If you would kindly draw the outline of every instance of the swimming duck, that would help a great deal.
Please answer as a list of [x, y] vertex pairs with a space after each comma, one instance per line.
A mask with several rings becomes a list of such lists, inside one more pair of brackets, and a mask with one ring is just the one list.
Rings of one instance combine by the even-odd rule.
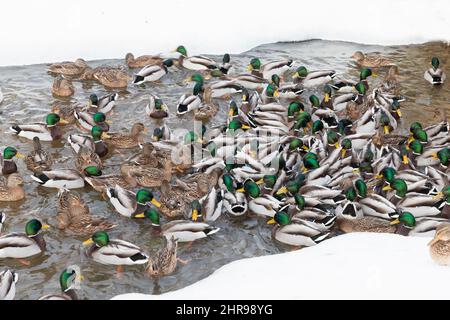
[[436, 230], [436, 233], [433, 239], [428, 243], [430, 255], [433, 260], [437, 263], [441, 265], [450, 265], [450, 224], [446, 223], [442, 223]]
[[202, 71], [216, 69], [218, 68], [218, 63], [213, 60], [207, 57], [203, 56], [192, 56], [188, 57], [184, 55], [181, 55], [179, 59], [179, 64], [185, 68], [189, 70], [198, 71]]
[[220, 228], [213, 227], [206, 223], [202, 222], [198, 222], [187, 220], [173, 220], [161, 225], [160, 222], [160, 215], [158, 211], [153, 208], [148, 208], [145, 212], [140, 214], [138, 217], [142, 218], [143, 217], [150, 219], [152, 226], [156, 228], [162, 235], [168, 239], [174, 238], [177, 242], [190, 242], [207, 237], [214, 234], [220, 230]]
[[74, 115], [80, 127], [85, 130], [90, 131], [92, 130], [92, 127], [96, 125], [100, 127], [104, 132], [108, 132], [109, 130], [109, 124], [107, 124], [112, 122], [106, 120], [106, 116], [103, 112], [98, 112], [94, 114], [82, 111], [80, 111], [76, 110], [75, 112], [74, 110]]
[[38, 123], [26, 125], [13, 125], [10, 129], [13, 133], [21, 137], [31, 140], [35, 137], [37, 137], [42, 141], [51, 141], [60, 139], [62, 137], [62, 133], [58, 127], [59, 123], [63, 124], [67, 123], [63, 120], [55, 113], [51, 113], [46, 116], [46, 124]]
[[58, 76], [54, 81], [52, 87], [52, 94], [57, 97], [68, 97], [72, 96], [75, 92], [75, 89], [71, 81], [60, 76]]
[[106, 141], [107, 144], [119, 149], [125, 149], [134, 148], [143, 142], [142, 133], [146, 133], [146, 129], [142, 123], [138, 122], [133, 125], [129, 133], [108, 133], [109, 137]]
[[182, 115], [189, 112], [190, 111], [197, 109], [202, 105], [202, 101], [200, 96], [199, 96], [201, 92], [203, 89], [203, 84], [197, 81], [193, 89], [193, 94], [191, 95], [183, 94], [180, 98], [177, 105], [177, 113], [178, 115]]
[[115, 106], [119, 96], [117, 93], [111, 93], [113, 94], [108, 94], [103, 96], [99, 98], [96, 94], [91, 94], [88, 101], [88, 107], [87, 111], [91, 113], [95, 113], [100, 112], [106, 114], [110, 112], [114, 107]]
[[81, 174], [89, 176], [98, 176], [102, 174], [101, 169], [103, 169], [103, 165], [101, 160], [99, 156], [95, 152], [95, 151], [85, 146], [81, 146], [79, 151], [76, 153], [75, 164], [76, 168]]
[[293, 63], [293, 60], [289, 59], [283, 59], [274, 61], [270, 61], [264, 64], [262, 64], [259, 58], [252, 58], [247, 68], [248, 72], [249, 71], [255, 72], [257, 76], [261, 76], [268, 81], [271, 81], [273, 75], [275, 74], [281, 77], [283, 76], [285, 72], [289, 70]]
[[107, 189], [113, 186], [117, 185], [124, 189], [129, 188], [131, 183], [128, 180], [128, 176], [124, 176], [120, 174], [109, 174], [107, 175], [94, 176], [92, 175], [84, 177], [85, 181], [96, 191], [102, 194], [106, 199], [107, 195]]
[[169, 112], [167, 105], [163, 103], [162, 99], [155, 95], [150, 95], [149, 99], [149, 103], [147, 105], [145, 109], [147, 116], [148, 114], [151, 118], [160, 119], [168, 117], [168, 110]]
[[52, 188], [59, 188], [57, 189], [65, 188], [69, 189], [82, 188], [84, 187], [84, 180], [82, 176], [76, 170], [68, 169], [56, 169], [54, 170], [37, 172], [31, 175], [32, 180], [36, 181], [41, 185], [45, 187]]
[[259, 76], [250, 74], [240, 74], [238, 75], [233, 77], [233, 81], [238, 85], [248, 90], [255, 90], [259, 92], [263, 92], [262, 91], [268, 83], [269, 81]]
[[302, 84], [306, 88], [310, 88], [318, 86], [323, 85], [331, 81], [336, 76], [336, 71], [330, 70], [308, 71], [306, 67], [300, 65], [296, 70], [292, 77], [294, 79], [298, 78], [298, 82]]
[[137, 193], [127, 190], [117, 185], [109, 187], [106, 191], [107, 195], [111, 203], [114, 207], [118, 213], [126, 217], [132, 218], [136, 218], [137, 215], [143, 212], [150, 203], [160, 208], [161, 204], [154, 198], [153, 193], [146, 189], [140, 189]]
[[130, 68], [140, 68], [161, 63], [163, 60], [161, 57], [152, 55], [143, 55], [135, 58], [133, 54], [131, 53], [127, 53], [125, 57], [125, 61], [126, 65]]
[[155, 277], [166, 276], [171, 274], [175, 271], [177, 264], [177, 241], [173, 235], [171, 238], [164, 237], [164, 243], [163, 247], [157, 253], [154, 258], [150, 259], [146, 268], [146, 271], [150, 276]]
[[205, 222], [212, 222], [217, 220], [220, 216], [222, 212], [223, 202], [223, 190], [218, 190], [213, 186], [208, 193], [208, 194], [199, 200], [195, 200], [191, 202], [192, 209], [191, 216], [191, 220], [195, 221], [199, 220]]
[[113, 88], [122, 89], [127, 87], [128, 83], [132, 78], [129, 74], [120, 68], [116, 68], [107, 66], [99, 67], [93, 69], [86, 69], [82, 76], [82, 80], [96, 80], [104, 86], [108, 88]]
[[375, 55], [367, 56], [360, 51], [356, 51], [352, 56], [351, 58], [355, 60], [358, 65], [365, 67], [374, 68], [381, 67], [390, 66], [394, 65], [390, 60], [379, 55]]
[[79, 287], [79, 282], [85, 278], [81, 274], [78, 266], [70, 266], [65, 269], [61, 272], [59, 279], [61, 290], [61, 294], [52, 294], [43, 296], [37, 300], [79, 300], [75, 290]]
[[60, 101], [55, 101], [52, 105], [52, 107], [51, 112], [56, 114], [59, 115], [65, 124], [74, 124], [76, 121], [74, 113], [75, 110], [82, 110], [84, 106], [78, 103], [63, 103]]
[[68, 136], [68, 141], [73, 150], [78, 153], [83, 146], [89, 149], [94, 151], [98, 156], [103, 157], [108, 154], [108, 150], [107, 146], [103, 140], [109, 138], [109, 135], [103, 131], [101, 127], [94, 125], [91, 131], [91, 136], [82, 134], [72, 134]]
[[161, 186], [162, 182], [170, 180], [172, 173], [172, 166], [170, 161], [166, 161], [163, 168], [159, 168], [152, 166], [146, 166], [140, 165], [133, 163], [128, 162], [122, 164], [120, 168], [122, 175], [128, 177], [126, 179], [131, 186], [136, 186], [138, 185], [142, 187], [153, 188]]
[[251, 179], [247, 179], [243, 184], [243, 188], [236, 190], [238, 192], [244, 192], [250, 199], [248, 202], [248, 207], [253, 213], [264, 216], [273, 217], [279, 208], [280, 208], [281, 202], [272, 196], [268, 194], [262, 194], [260, 188], [256, 182]]
[[173, 61], [170, 59], [165, 60], [161, 63], [146, 66], [137, 73], [134, 78], [133, 83], [137, 85], [141, 84], [145, 82], [154, 82], [159, 80], [167, 74], [170, 67], [173, 66]]
[[0, 202], [4, 202], [17, 201], [21, 200], [25, 198], [25, 191], [23, 187], [24, 182], [22, 177], [16, 173], [11, 174], [5, 179], [0, 183]]
[[272, 237], [279, 242], [293, 246], [298, 246], [307, 247], [315, 245], [327, 238], [330, 233], [327, 228], [318, 223], [311, 222], [306, 220], [298, 219], [291, 219], [286, 211], [279, 211], [273, 215], [275, 216], [266, 223], [271, 224], [277, 224], [272, 230]]
[[88, 67], [87, 63], [82, 59], [80, 58], [73, 62], [64, 62], [52, 64], [49, 67], [47, 71], [53, 74], [74, 77], [81, 75]]
[[70, 191], [66, 189], [61, 189], [58, 193], [58, 212], [56, 218], [58, 222], [58, 228], [63, 230], [66, 229], [76, 234], [91, 234], [100, 231], [109, 230], [117, 226], [107, 221], [105, 217], [90, 214], [89, 208], [82, 200], [79, 194]]
[[[333, 79], [334, 81], [330, 85], [336, 92], [341, 93], [351, 93], [355, 92], [356, 88], [355, 88], [358, 81], [350, 80], [346, 79], [341, 79], [337, 80]], [[366, 91], [370, 89], [368, 83], [367, 78], [371, 76], [376, 76], [376, 74], [369, 68], [362, 68], [360, 71], [360, 79], [359, 81], [362, 82], [365, 87]]]
[[438, 58], [437, 57], [433, 57], [431, 61], [431, 63], [432, 67], [426, 70], [424, 74], [424, 78], [430, 83], [434, 85], [443, 84], [446, 78], [446, 74], [444, 72], [439, 66], [440, 66], [440, 62]]
[[120, 266], [125, 265], [135, 265], [146, 264], [149, 258], [147, 254], [143, 252], [141, 248], [129, 242], [117, 239], [110, 239], [108, 233], [102, 231], [98, 231], [93, 234], [91, 238], [83, 242], [83, 246], [91, 245], [86, 254], [95, 261], [105, 265], [116, 265]]
[[17, 172], [17, 167], [13, 159], [15, 157], [20, 158], [24, 158], [25, 156], [17, 151], [18, 150], [13, 147], [8, 146], [3, 150], [3, 154], [0, 158], [1, 163], [0, 163], [2, 170], [2, 174], [5, 175]]
[[0, 258], [13, 258], [20, 259], [33, 257], [44, 252], [46, 248], [46, 243], [43, 237], [42, 231], [48, 229], [48, 225], [42, 224], [38, 219], [32, 219], [25, 225], [25, 233], [11, 233], [0, 236]]
[[[187, 192], [189, 187], [186, 183], [176, 185], [172, 185], [167, 181], [163, 181], [161, 185], [161, 208], [160, 206], [161, 213], [170, 218], [181, 217], [186, 213], [189, 207], [190, 203], [193, 199], [187, 196]], [[196, 193], [194, 199], [199, 197]], [[196, 185], [194, 189], [199, 189]]]
[[16, 291], [16, 284], [18, 280], [18, 274], [14, 271], [9, 269], [5, 269], [0, 272], [0, 301], [3, 300], [14, 300]]

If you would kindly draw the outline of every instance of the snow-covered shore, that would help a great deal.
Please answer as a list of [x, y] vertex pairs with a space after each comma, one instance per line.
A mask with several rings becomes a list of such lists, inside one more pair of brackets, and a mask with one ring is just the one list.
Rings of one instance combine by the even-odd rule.
[[111, 58], [123, 58], [128, 51], [138, 55], [162, 52], [173, 50], [178, 44], [185, 44], [189, 54], [207, 53], [211, 54], [240, 53], [261, 44], [282, 41], [297, 41], [317, 38], [329, 40], [340, 40], [381, 45], [419, 43], [434, 40], [450, 40], [450, 6], [447, 0], [414, 0], [382, 0], [362, 2], [357, 0], [337, 1], [332, 0], [310, 1], [284, 0], [273, 1], [267, 0], [227, 0], [199, 0], [193, 1], [173, 0], [169, 2], [130, 0], [125, 2], [117, 0], [73, 1], [63, 6], [53, 0], [17, 0], [2, 3], [0, 17], [1, 42], [0, 65], [17, 65], [72, 60], [82, 57], [87, 60]]
[[353, 233], [344, 235], [327, 240], [316, 246], [282, 254], [239, 260], [224, 266], [208, 277], [186, 288], [160, 295], [127, 294], [114, 297], [113, 299], [192, 299], [197, 300], [220, 299], [388, 299], [445, 299], [449, 296], [444, 292], [450, 285], [450, 267], [440, 266], [434, 263], [430, 258], [427, 244], [431, 238], [410, 237], [388, 234], [364, 233]]

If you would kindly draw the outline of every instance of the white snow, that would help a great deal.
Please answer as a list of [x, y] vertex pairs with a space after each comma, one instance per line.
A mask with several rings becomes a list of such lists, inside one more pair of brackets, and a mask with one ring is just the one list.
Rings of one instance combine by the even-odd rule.
[[377, 299], [447, 299], [446, 289], [450, 287], [450, 267], [438, 266], [430, 257], [427, 244], [432, 238], [420, 237], [407, 237], [390, 234], [364, 233], [353, 233], [340, 236], [324, 241], [316, 246], [282, 254], [239, 260], [224, 266], [205, 279], [182, 289], [160, 295], [127, 294], [117, 296], [112, 299], [191, 299], [200, 301], [214, 299]]
[[81, 57], [86, 59], [123, 58], [128, 51], [137, 55], [163, 52], [175, 49], [180, 44], [185, 44], [189, 54], [208, 53], [212, 54], [239, 53], [261, 44], [279, 41], [290, 41], [317, 38], [376, 44], [400, 44], [417, 43], [433, 40], [450, 40], [450, 4], [448, 0], [419, 0], [415, 1], [395, 0], [360, 1], [356, 0], [339, 1], [331, 0], [309, 1], [287, 0], [226, 0], [166, 1], [118, 0], [72, 1], [63, 5], [55, 0], [15, 0], [2, 3], [0, 13], [0, 32], [1, 36], [0, 65], [16, 65], [71, 60]]

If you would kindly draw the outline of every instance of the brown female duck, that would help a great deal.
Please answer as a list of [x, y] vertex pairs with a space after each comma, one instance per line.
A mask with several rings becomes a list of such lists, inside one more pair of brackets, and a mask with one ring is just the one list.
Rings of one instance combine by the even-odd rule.
[[53, 96], [60, 97], [68, 97], [72, 96], [75, 92], [75, 89], [71, 81], [61, 76], [58, 76], [54, 81], [52, 87], [52, 92]]
[[22, 177], [16, 173], [8, 175], [7, 179], [0, 182], [0, 201], [3, 202], [17, 201], [21, 200], [25, 198], [25, 191], [23, 187], [24, 182]]
[[147, 55], [143, 55], [136, 58], [134, 56], [132, 53], [127, 53], [125, 57], [125, 61], [126, 65], [130, 68], [141, 68], [149, 65], [153, 65], [157, 64], [162, 63], [163, 59], [157, 56]]
[[109, 133], [110, 138], [106, 140], [106, 143], [120, 149], [124, 149], [137, 147], [138, 145], [143, 143], [143, 138], [141, 133], [145, 132], [145, 126], [141, 123], [134, 123], [129, 133]]
[[80, 75], [88, 68], [89, 68], [87, 64], [83, 59], [79, 58], [74, 62], [64, 62], [52, 64], [49, 66], [48, 71], [49, 73], [54, 74], [72, 77], [75, 77]]
[[33, 173], [37, 172], [48, 171], [50, 170], [53, 163], [53, 160], [51, 156], [47, 151], [43, 150], [40, 141], [39, 137], [33, 137], [33, 150], [25, 158], [25, 162], [27, 169], [33, 172]]

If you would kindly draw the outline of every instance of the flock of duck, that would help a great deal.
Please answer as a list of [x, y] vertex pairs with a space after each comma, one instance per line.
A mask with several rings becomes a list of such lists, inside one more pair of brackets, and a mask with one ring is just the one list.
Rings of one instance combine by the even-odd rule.
[[[150, 93], [145, 109], [150, 121], [162, 123], [149, 135], [143, 122], [134, 123], [128, 132], [111, 132], [108, 117], [117, 105], [119, 96], [116, 92], [99, 98], [94, 92], [86, 105], [55, 106], [42, 123], [11, 125], [10, 130], [21, 141], [32, 141], [35, 150], [25, 156], [12, 146], [4, 147], [1, 164], [5, 180], [0, 186], [0, 201], [19, 201], [26, 197], [22, 177], [15, 164], [16, 158], [23, 158], [33, 180], [42, 187], [59, 189], [56, 228], [67, 231], [67, 235], [86, 235], [86, 253], [94, 262], [113, 266], [143, 265], [150, 276], [157, 277], [171, 274], [177, 266], [177, 244], [213, 236], [220, 229], [214, 226], [216, 219], [255, 215], [273, 225], [272, 235], [275, 240], [294, 247], [312, 246], [324, 240], [335, 230], [343, 232], [385, 232], [405, 235], [437, 233], [429, 246], [433, 259], [444, 264], [450, 263], [450, 187], [449, 181], [450, 145], [449, 125], [443, 111], [442, 121], [427, 127], [418, 122], [411, 123], [409, 135], [396, 134], [396, 130], [402, 118], [401, 105], [405, 99], [400, 93], [401, 84], [397, 77], [398, 66], [384, 57], [356, 52], [353, 56], [361, 75], [355, 79], [340, 78], [333, 70], [310, 71], [304, 66], [295, 67], [291, 59], [263, 62], [256, 57], [250, 61], [247, 73], [232, 75], [233, 65], [227, 53], [220, 62], [203, 56], [189, 56], [183, 45], [168, 54], [135, 57], [130, 53], [124, 58], [128, 69], [104, 66], [93, 69], [83, 60], [53, 64], [47, 71], [56, 77], [51, 90], [55, 96], [71, 96], [74, 92], [72, 81], [97, 81], [110, 89], [155, 82], [181, 67], [195, 72], [185, 81], [194, 83], [193, 89], [181, 97], [176, 107], [177, 117], [190, 113], [204, 124], [179, 137], [163, 122], [170, 112], [163, 99]], [[119, 227], [104, 217], [91, 214], [89, 208], [73, 189], [82, 188], [87, 184], [99, 192], [117, 213], [131, 219], [147, 219], [149, 228], [155, 235], [164, 237], [165, 243], [156, 256], [150, 258], [140, 247], [124, 240], [109, 238], [108, 230]], [[24, 233], [3, 233], [0, 237], [0, 259], [13, 258], [25, 263], [28, 258], [41, 254], [46, 250], [44, 231], [50, 228], [37, 217], [26, 224]], [[56, 161], [41, 142], [65, 139], [75, 158], [75, 168], [52, 169]], [[60, 276], [61, 293], [48, 295], [40, 299], [77, 299], [75, 285], [82, 277], [78, 269], [69, 267]], [[8, 269], [0, 272], [0, 299], [14, 299], [17, 273]], [[446, 81], [438, 59], [434, 57], [423, 78], [434, 86]], [[226, 123], [212, 128], [205, 123], [219, 111], [216, 99], [230, 100]], [[116, 150], [127, 156], [116, 173], [105, 175], [101, 171], [108, 166], [108, 157]], [[376, 70], [387, 71], [383, 81], [371, 89], [369, 82]], [[65, 135], [61, 125], [78, 127], [80, 132]], [[305, 96], [304, 91], [323, 87], [323, 94]], [[0, 212], [0, 233], [7, 216]], [[156, 187], [161, 191], [159, 199], [152, 193]], [[142, 68], [131, 77], [128, 72], [137, 68]]]

